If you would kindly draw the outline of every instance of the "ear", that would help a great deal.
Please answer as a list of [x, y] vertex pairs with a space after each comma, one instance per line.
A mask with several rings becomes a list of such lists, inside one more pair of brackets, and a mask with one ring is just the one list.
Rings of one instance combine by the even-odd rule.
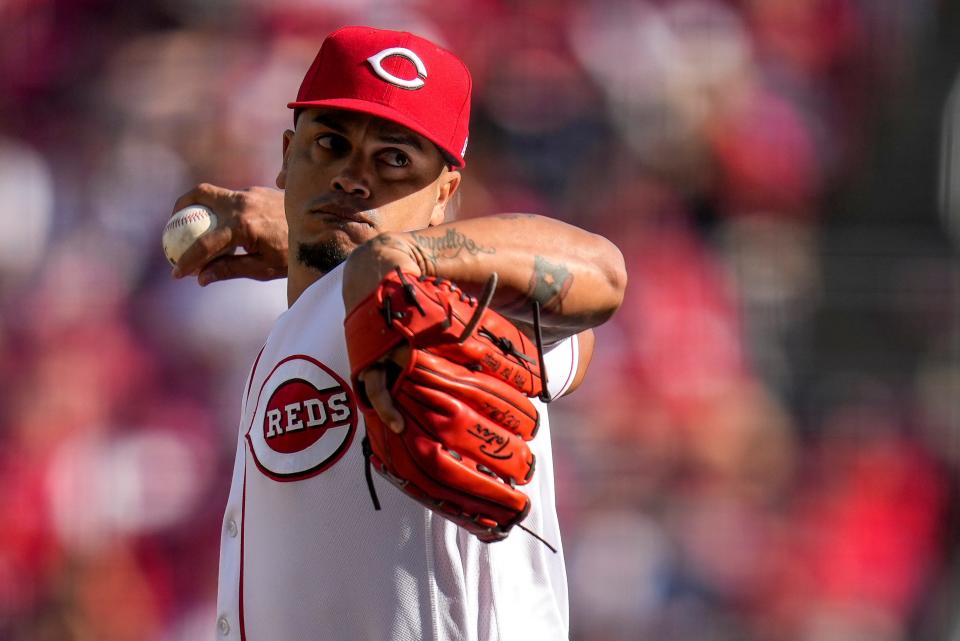
[[282, 165], [276, 179], [276, 186], [280, 189], [285, 189], [286, 185], [286, 178], [290, 145], [294, 135], [294, 131], [290, 130], [286, 130], [283, 134], [282, 147]]
[[443, 223], [446, 216], [446, 209], [452, 198], [457, 191], [461, 182], [461, 175], [459, 171], [444, 169], [438, 179], [438, 192], [437, 199], [430, 216], [429, 226], [435, 226]]

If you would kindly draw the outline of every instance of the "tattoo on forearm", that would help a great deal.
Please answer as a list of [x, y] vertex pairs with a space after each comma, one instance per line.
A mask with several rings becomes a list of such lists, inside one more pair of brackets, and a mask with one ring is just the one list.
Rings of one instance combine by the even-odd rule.
[[539, 302], [543, 310], [558, 312], [562, 311], [563, 301], [569, 291], [573, 281], [573, 275], [564, 264], [551, 262], [541, 256], [534, 256], [534, 268], [527, 295], [529, 299]]
[[433, 236], [414, 232], [412, 236], [419, 247], [423, 250], [426, 257], [435, 264], [441, 259], [450, 259], [458, 257], [464, 251], [471, 255], [496, 253], [496, 249], [479, 244], [473, 239], [459, 232], [455, 228], [450, 228], [441, 236]]

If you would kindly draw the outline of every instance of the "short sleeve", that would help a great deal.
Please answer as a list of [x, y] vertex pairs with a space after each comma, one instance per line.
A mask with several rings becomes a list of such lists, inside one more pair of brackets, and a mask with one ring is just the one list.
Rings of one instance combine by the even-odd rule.
[[547, 348], [544, 354], [544, 361], [547, 372], [547, 387], [552, 397], [559, 397], [568, 391], [575, 377], [579, 363], [579, 340], [577, 335], [573, 335]]

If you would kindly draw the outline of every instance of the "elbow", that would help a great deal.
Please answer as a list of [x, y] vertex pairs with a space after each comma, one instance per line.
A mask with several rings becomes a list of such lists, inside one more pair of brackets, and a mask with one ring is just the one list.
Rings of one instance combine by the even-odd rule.
[[599, 277], [604, 286], [603, 304], [599, 316], [599, 324], [607, 321], [620, 307], [624, 299], [628, 279], [625, 261], [622, 253], [618, 247], [607, 239], [600, 236], [600, 250], [595, 262]]
[[622, 304], [627, 286], [628, 279], [626, 265], [622, 252], [614, 245], [608, 241], [610, 245], [612, 255], [605, 271], [606, 277], [613, 294], [615, 301], [614, 311]]

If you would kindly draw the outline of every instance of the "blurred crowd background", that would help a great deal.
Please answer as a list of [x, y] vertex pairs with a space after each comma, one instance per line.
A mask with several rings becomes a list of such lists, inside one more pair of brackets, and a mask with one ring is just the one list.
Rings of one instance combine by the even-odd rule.
[[609, 236], [624, 251], [631, 280], [623, 309], [600, 331], [591, 375], [577, 393], [553, 406], [560, 507], [569, 566], [573, 641], [891, 641], [960, 640], [960, 571], [958, 547], [960, 421], [960, 4], [951, 0], [548, 0], [0, 0], [0, 639], [15, 641], [190, 641], [214, 636], [218, 540], [232, 465], [243, 379], [274, 317], [284, 309], [284, 284], [174, 282], [160, 250], [160, 231], [176, 197], [201, 180], [235, 188], [273, 183], [296, 89], [324, 34], [345, 23], [409, 29], [443, 42], [466, 60], [475, 78], [474, 118], [460, 216], [516, 211], [541, 212]]

